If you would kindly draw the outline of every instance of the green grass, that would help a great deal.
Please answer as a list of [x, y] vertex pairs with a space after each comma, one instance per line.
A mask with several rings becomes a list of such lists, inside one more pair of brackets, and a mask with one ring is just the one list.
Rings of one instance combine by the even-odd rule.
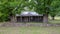
[[56, 20], [51, 20], [51, 17], [49, 17], [49, 23], [56, 24], [60, 24], [60, 16], [56, 16], [55, 19]]
[[60, 20], [49, 20], [49, 23], [54, 24], [60, 24]]
[[60, 34], [60, 27], [0, 27], [0, 34]]

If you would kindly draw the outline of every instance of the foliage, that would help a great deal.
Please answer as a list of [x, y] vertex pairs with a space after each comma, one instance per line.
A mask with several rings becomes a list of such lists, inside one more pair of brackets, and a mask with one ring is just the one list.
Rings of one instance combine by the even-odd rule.
[[[0, 21], [5, 20], [9, 18], [6, 18], [4, 17], [9, 17], [9, 16], [14, 15], [21, 12], [22, 9], [23, 11], [24, 5], [23, 3], [25, 2], [22, 0], [16, 0], [18, 1], [14, 0], [9, 0], [3, 1], [5, 0], [0, 0], [0, 19], [1, 17]], [[2, 19], [4, 18], [5, 18], [5, 19]]]
[[[60, 0], [0, 0], [0, 19], [1, 17], [0, 21], [4, 20], [2, 21], [8, 20], [9, 16], [11, 15], [15, 16], [14, 15], [18, 13], [18, 14], [21, 13], [22, 10], [26, 10], [23, 8], [27, 7], [29, 10], [33, 10], [39, 13], [40, 14], [44, 14], [48, 13], [52, 16], [57, 14], [60, 10]], [[4, 19], [3, 20], [3, 18], [4, 18]]]
[[60, 11], [60, 1], [55, 0], [55, 1], [52, 2], [51, 7], [52, 7], [50, 13], [50, 14], [52, 17], [57, 15]]

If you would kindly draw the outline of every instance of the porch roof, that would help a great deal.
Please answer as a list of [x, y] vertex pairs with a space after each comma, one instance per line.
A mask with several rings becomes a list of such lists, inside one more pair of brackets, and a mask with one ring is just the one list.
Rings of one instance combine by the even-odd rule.
[[43, 14], [38, 14], [37, 12], [31, 11], [23, 11], [25, 12], [21, 12], [21, 14], [16, 14], [16, 16], [43, 16]]

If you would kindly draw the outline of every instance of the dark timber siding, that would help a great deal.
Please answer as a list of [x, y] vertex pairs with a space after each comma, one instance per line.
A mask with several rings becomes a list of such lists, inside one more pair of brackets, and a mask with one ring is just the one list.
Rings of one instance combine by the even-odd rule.
[[43, 16], [17, 16], [17, 22], [43, 22]]

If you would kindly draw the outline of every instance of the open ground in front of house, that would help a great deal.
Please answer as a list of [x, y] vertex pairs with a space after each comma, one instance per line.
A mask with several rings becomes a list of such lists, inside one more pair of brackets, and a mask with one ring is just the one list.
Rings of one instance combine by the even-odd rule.
[[0, 27], [0, 34], [60, 34], [60, 27], [35, 27], [31, 26], [33, 27]]
[[[60, 34], [60, 26], [58, 27], [59, 26], [55, 27], [57, 26], [44, 27], [38, 26], [32, 26], [34, 25], [31, 26], [27, 27], [29, 26], [24, 26], [20, 27], [22, 26], [18, 27], [0, 27], [0, 34]], [[60, 16], [58, 19], [56, 16], [56, 20], [49, 20], [49, 23], [54, 24], [60, 24]], [[29, 23], [32, 24], [36, 24], [36, 23]], [[1, 22], [0, 25], [2, 24]], [[37, 25], [38, 24], [40, 23], [37, 23]], [[41, 22], [40, 24], [42, 24]], [[24, 24], [25, 24], [25, 23], [24, 22]]]

